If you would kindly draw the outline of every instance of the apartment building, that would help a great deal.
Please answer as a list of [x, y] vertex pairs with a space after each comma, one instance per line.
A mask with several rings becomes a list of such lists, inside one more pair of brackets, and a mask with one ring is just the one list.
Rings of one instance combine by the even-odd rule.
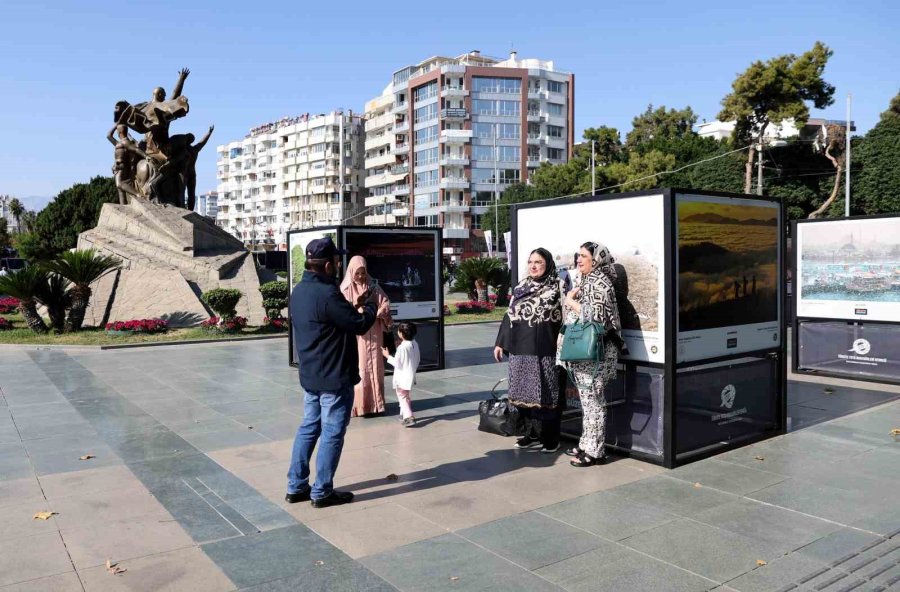
[[216, 220], [218, 207], [217, 208], [218, 196], [217, 192], [213, 191], [197, 195], [194, 211], [206, 217]]
[[574, 146], [574, 75], [554, 69], [553, 62], [534, 59], [519, 59], [514, 51], [506, 60], [481, 55], [477, 50], [454, 58], [438, 56], [398, 70], [380, 96], [370, 101], [365, 108], [365, 204], [370, 210], [364, 220], [368, 224], [377, 224], [444, 227], [444, 254], [465, 255], [484, 250], [481, 217], [508, 185], [529, 181], [529, 175], [543, 162], [559, 163], [567, 161]]
[[217, 146], [217, 224], [242, 240], [251, 250], [270, 249], [286, 249], [286, 235], [289, 230], [344, 223], [361, 223], [363, 178], [363, 119], [351, 112], [336, 111], [328, 114], [308, 115], [286, 118], [255, 127], [241, 140]]

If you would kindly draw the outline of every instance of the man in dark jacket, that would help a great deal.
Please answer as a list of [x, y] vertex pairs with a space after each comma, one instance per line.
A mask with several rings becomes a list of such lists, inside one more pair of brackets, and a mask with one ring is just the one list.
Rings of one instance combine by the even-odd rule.
[[[304, 417], [296, 435], [288, 477], [286, 501], [292, 503], [309, 500], [318, 508], [348, 503], [354, 498], [352, 493], [333, 490], [333, 480], [340, 458], [354, 398], [353, 388], [359, 381], [357, 336], [367, 333], [376, 320], [376, 309], [366, 292], [352, 305], [340, 293], [336, 282], [339, 266], [339, 252], [330, 238], [312, 240], [306, 248], [305, 271], [301, 280], [292, 291], [290, 306], [294, 343], [299, 363], [300, 384], [304, 392]], [[310, 462], [312, 453], [321, 435], [316, 461], [316, 482], [309, 486]]]

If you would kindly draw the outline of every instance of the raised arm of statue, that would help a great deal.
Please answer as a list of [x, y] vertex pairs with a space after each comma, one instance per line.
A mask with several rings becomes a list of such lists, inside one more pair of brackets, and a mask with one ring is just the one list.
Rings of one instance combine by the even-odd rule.
[[176, 99], [181, 96], [184, 84], [184, 83], [190, 72], [189, 68], [184, 68], [179, 71], [179, 77], [173, 92], [171, 99]]
[[119, 124], [117, 122], [109, 131], [106, 137], [107, 137], [108, 140], [112, 145], [117, 146], [118, 142], [115, 140], [114, 135]]
[[193, 145], [194, 154], [198, 154], [203, 148], [209, 140], [214, 129], [214, 125], [211, 125], [208, 130], [208, 131], [205, 135], [200, 141]]

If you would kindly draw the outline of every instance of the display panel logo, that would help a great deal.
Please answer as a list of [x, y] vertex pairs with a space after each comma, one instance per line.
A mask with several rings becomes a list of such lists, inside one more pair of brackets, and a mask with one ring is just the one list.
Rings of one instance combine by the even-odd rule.
[[727, 409], [731, 409], [734, 404], [736, 396], [736, 387], [732, 384], [728, 384], [730, 385], [725, 386], [721, 393], [721, 406]]
[[849, 350], [857, 355], [864, 356], [871, 352], [871, 345], [869, 341], [865, 339], [861, 338], [855, 340], [852, 345], [851, 349]]

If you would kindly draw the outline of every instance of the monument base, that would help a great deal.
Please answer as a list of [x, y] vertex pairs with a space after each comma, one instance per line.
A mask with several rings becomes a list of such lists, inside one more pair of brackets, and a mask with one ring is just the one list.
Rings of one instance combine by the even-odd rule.
[[122, 271], [105, 276], [94, 285], [94, 293], [85, 318], [85, 326], [102, 326], [106, 323], [141, 318], [165, 318], [173, 327], [196, 326], [212, 314], [198, 297], [204, 292], [216, 288], [236, 288], [244, 294], [237, 306], [237, 314], [247, 318], [250, 325], [261, 325], [265, 314], [259, 289], [260, 284], [253, 258], [240, 241], [201, 215], [178, 207], [135, 200], [128, 205], [104, 204], [97, 227], [80, 234], [77, 247], [81, 249], [91, 248], [122, 260]]

